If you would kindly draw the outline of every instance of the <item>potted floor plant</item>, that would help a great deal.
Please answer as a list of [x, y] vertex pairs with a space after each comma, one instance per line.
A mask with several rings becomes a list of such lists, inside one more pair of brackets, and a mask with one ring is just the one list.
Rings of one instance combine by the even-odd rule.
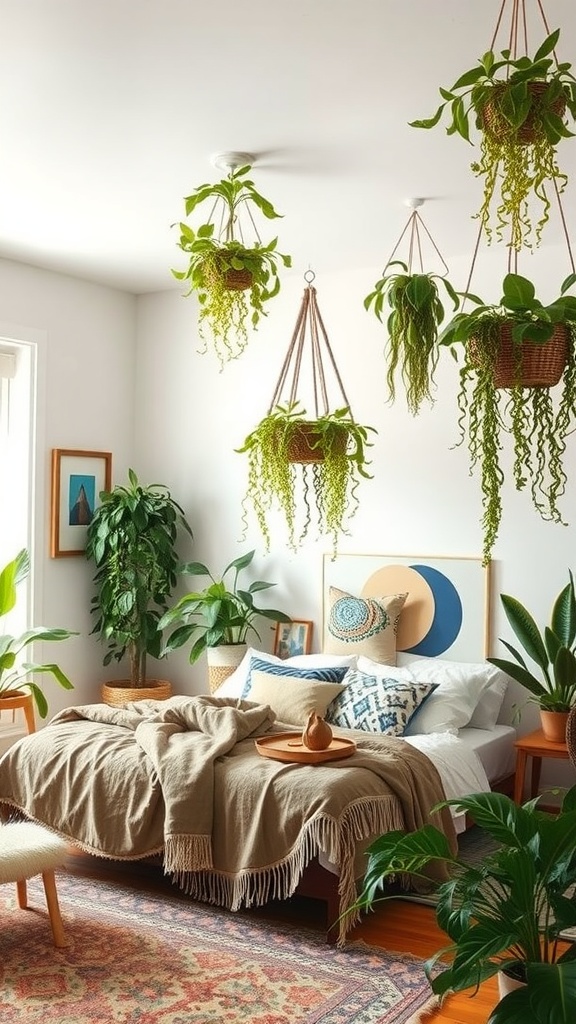
[[228, 360], [239, 356], [244, 350], [248, 341], [248, 327], [257, 328], [261, 318], [267, 314], [265, 306], [280, 291], [279, 265], [291, 267], [291, 257], [279, 252], [277, 237], [264, 245], [259, 238], [250, 246], [244, 240], [244, 232], [240, 225], [240, 217], [246, 210], [253, 225], [252, 207], [269, 220], [280, 217], [271, 203], [258, 192], [248, 175], [251, 169], [248, 164], [231, 170], [228, 176], [213, 184], [201, 184], [185, 200], [186, 217], [195, 212], [202, 203], [211, 202], [212, 208], [209, 219], [195, 230], [184, 222], [179, 223], [180, 235], [178, 246], [187, 256], [189, 265], [183, 270], [171, 270], [174, 277], [188, 284], [186, 295], [196, 293], [199, 304], [199, 334], [204, 343], [203, 353], [207, 350], [207, 329], [213, 340], [214, 348], [222, 366]]
[[537, 798], [520, 807], [501, 793], [481, 793], [444, 802], [471, 815], [479, 829], [497, 843], [497, 849], [474, 867], [454, 856], [444, 833], [429, 824], [411, 833], [392, 831], [376, 839], [368, 849], [368, 863], [361, 891], [353, 910], [368, 910], [387, 896], [386, 883], [403, 875], [423, 875], [430, 861], [445, 861], [451, 869], [451, 879], [438, 884], [436, 918], [451, 942], [424, 965], [433, 991], [440, 997], [476, 986], [496, 974], [506, 972], [524, 984], [503, 997], [491, 1013], [488, 1024], [571, 1024], [576, 1018], [576, 943], [559, 939], [564, 930], [576, 927], [576, 786], [567, 791], [557, 814], [540, 811]]
[[446, 313], [440, 297], [441, 288], [445, 289], [455, 311], [459, 308], [459, 297], [447, 279], [435, 273], [412, 273], [407, 264], [400, 260], [393, 260], [387, 266], [384, 272], [364, 301], [365, 310], [372, 310], [380, 322], [387, 312], [386, 324], [388, 335], [386, 354], [387, 373], [386, 378], [390, 401], [395, 400], [397, 370], [405, 388], [408, 410], [415, 415], [424, 401], [433, 401], [431, 392], [434, 384], [434, 375], [440, 352], [438, 345], [439, 329]]
[[569, 570], [569, 582], [557, 596], [552, 609], [550, 622], [542, 634], [533, 617], [519, 600], [507, 594], [501, 594], [500, 598], [508, 621], [524, 651], [540, 670], [540, 677], [530, 671], [522, 654], [506, 640], [499, 639], [515, 660], [488, 658], [489, 662], [501, 669], [527, 689], [531, 695], [528, 699], [539, 706], [544, 736], [556, 742], [565, 742], [568, 715], [576, 703], [576, 600], [573, 574]]
[[[537, 299], [533, 283], [518, 274], [507, 274], [504, 280], [502, 297], [497, 305], [487, 305], [469, 292], [462, 297], [475, 303], [473, 311], [456, 313], [440, 334], [439, 344], [463, 348], [458, 399], [461, 444], [466, 441], [470, 456], [471, 471], [479, 465], [483, 507], [483, 561], [487, 563], [497, 536], [502, 516], [501, 490], [504, 480], [501, 458], [502, 440], [510, 434], [514, 452], [513, 477], [516, 489], [521, 490], [529, 483], [533, 505], [542, 517], [557, 522], [563, 522], [558, 502], [565, 490], [567, 476], [564, 464], [566, 439], [573, 428], [576, 411], [576, 298], [565, 293], [576, 283], [576, 274], [570, 274], [563, 283], [558, 298], [546, 306]], [[559, 396], [552, 390], [558, 383], [560, 387]]]
[[369, 432], [375, 432], [374, 428], [360, 425], [352, 417], [347, 406], [311, 419], [299, 402], [274, 406], [246, 438], [238, 452], [246, 454], [248, 459], [248, 484], [243, 508], [252, 507], [268, 551], [271, 538], [268, 519], [273, 509], [279, 509], [286, 522], [289, 546], [296, 550], [312, 527], [312, 508], [316, 509], [317, 531], [330, 537], [336, 553], [339, 538], [358, 507], [357, 488], [362, 478], [369, 479], [367, 453]]
[[[30, 695], [41, 718], [46, 718], [48, 711], [48, 704], [42, 685], [31, 676], [50, 675], [62, 687], [68, 690], [73, 689], [73, 684], [61, 669], [54, 663], [43, 664], [32, 662], [19, 661], [19, 655], [34, 642], [61, 641], [78, 634], [64, 629], [39, 626], [31, 628], [18, 636], [7, 634], [0, 635], [0, 711], [2, 706], [2, 700], [9, 701], [22, 695]], [[28, 577], [30, 570], [30, 560], [28, 551], [24, 548], [0, 571], [0, 618], [4, 618], [14, 609], [17, 599], [17, 586]]]
[[159, 623], [177, 581], [178, 554], [177, 549], [178, 532], [180, 528], [192, 536], [182, 508], [173, 498], [168, 488], [160, 484], [141, 485], [134, 471], [129, 469], [127, 486], [118, 485], [100, 495], [101, 502], [88, 526], [86, 556], [95, 566], [94, 580], [96, 592], [92, 600], [92, 613], [98, 617], [93, 630], [108, 647], [103, 662], [105, 666], [129, 656], [130, 678], [104, 682], [102, 689], [103, 700], [110, 704], [149, 698], [162, 699], [171, 695], [171, 686], [168, 681], [148, 678], [146, 656], [161, 657], [162, 635]]
[[[217, 579], [203, 562], [192, 562], [181, 565], [180, 572], [185, 575], [208, 577], [210, 581], [203, 589], [186, 593], [162, 616], [160, 629], [173, 628], [163, 648], [163, 655], [190, 644], [189, 660], [192, 665], [206, 652], [208, 660], [210, 689], [214, 690], [240, 662], [247, 649], [247, 638], [252, 635], [261, 640], [256, 621], [261, 617], [277, 622], [291, 622], [290, 617], [277, 609], [263, 608], [255, 604], [254, 595], [276, 585], [256, 579], [242, 589], [239, 580], [240, 574], [251, 565], [255, 554], [253, 550], [231, 561]], [[226, 578], [228, 573], [234, 573], [230, 582]]]
[[[559, 169], [556, 152], [559, 141], [572, 135], [566, 122], [566, 111], [572, 120], [576, 120], [576, 82], [569, 63], [557, 63], [553, 55], [559, 40], [560, 30], [556, 30], [545, 39], [532, 57], [514, 56], [508, 48], [497, 55], [490, 49], [476, 64], [461, 75], [450, 89], [440, 89], [443, 101], [432, 117], [409, 122], [412, 126], [427, 129], [435, 128], [446, 113], [448, 134], [457, 134], [470, 143], [474, 128], [480, 132], [480, 159], [472, 164], [472, 171], [484, 181], [483, 201], [478, 215], [489, 239], [492, 234], [491, 223], [495, 223], [498, 240], [502, 240], [508, 228], [507, 242], [516, 252], [525, 245], [531, 246], [532, 226], [530, 204], [536, 201], [540, 210], [534, 233], [537, 244], [549, 216], [550, 201], [547, 192], [547, 185], [563, 191], [567, 182], [567, 176]], [[491, 214], [492, 201], [497, 196], [494, 221]]]

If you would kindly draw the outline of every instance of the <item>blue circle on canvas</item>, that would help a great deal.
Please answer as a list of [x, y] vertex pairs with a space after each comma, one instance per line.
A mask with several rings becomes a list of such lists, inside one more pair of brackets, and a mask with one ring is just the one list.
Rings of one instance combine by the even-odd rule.
[[431, 588], [435, 604], [434, 616], [430, 629], [424, 638], [417, 644], [405, 652], [411, 654], [426, 657], [437, 657], [446, 651], [454, 643], [462, 627], [463, 615], [462, 602], [454, 585], [443, 573], [432, 567], [424, 565], [414, 565], [410, 567], [418, 572], [426, 581]]

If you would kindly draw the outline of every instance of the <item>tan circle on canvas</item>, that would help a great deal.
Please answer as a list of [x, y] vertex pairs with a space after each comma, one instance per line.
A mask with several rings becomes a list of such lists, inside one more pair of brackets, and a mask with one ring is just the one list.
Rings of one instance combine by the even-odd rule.
[[407, 566], [397, 565], [389, 565], [378, 570], [369, 577], [362, 588], [361, 596], [376, 598], [393, 594], [407, 592], [408, 596], [400, 615], [397, 638], [397, 649], [401, 651], [408, 650], [423, 640], [429, 631], [433, 621], [435, 612], [435, 604], [433, 592], [427, 581], [415, 570]]

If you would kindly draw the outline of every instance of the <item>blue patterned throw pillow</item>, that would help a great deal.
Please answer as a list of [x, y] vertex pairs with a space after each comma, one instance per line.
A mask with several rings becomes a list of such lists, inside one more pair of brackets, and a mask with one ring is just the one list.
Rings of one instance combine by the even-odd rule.
[[319, 682], [340, 683], [349, 670], [347, 665], [334, 667], [318, 667], [307, 669], [300, 668], [283, 664], [274, 664], [264, 660], [251, 657], [247, 677], [241, 695], [241, 699], [248, 699], [252, 682], [252, 672], [256, 670], [284, 677], [305, 680], [314, 680]]
[[437, 684], [414, 681], [401, 681], [368, 675], [356, 670], [349, 670], [344, 679], [345, 689], [332, 701], [327, 710], [325, 718], [331, 724], [340, 727], [395, 736], [402, 736], [411, 718], [435, 689]]

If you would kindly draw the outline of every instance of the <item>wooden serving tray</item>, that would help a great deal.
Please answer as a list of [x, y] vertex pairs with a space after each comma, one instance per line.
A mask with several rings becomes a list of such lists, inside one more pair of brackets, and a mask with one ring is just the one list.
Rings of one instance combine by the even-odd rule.
[[306, 748], [302, 742], [302, 732], [289, 732], [263, 737], [255, 740], [255, 744], [258, 751], [262, 756], [282, 761], [297, 763], [317, 764], [349, 757], [356, 751], [356, 743], [352, 740], [340, 737], [333, 737], [329, 746], [325, 749], [316, 751]]

